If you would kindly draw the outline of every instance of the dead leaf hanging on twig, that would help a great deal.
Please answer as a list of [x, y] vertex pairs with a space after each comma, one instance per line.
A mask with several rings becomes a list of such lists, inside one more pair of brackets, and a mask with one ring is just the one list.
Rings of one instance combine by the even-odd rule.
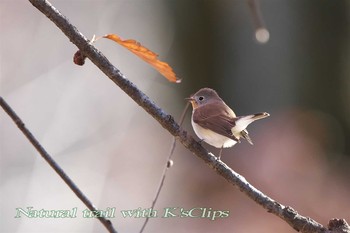
[[109, 34], [102, 37], [105, 38], [112, 40], [126, 48], [133, 53], [148, 63], [164, 76], [166, 78], [170, 81], [173, 82], [179, 83], [182, 81], [181, 80], [177, 78], [174, 72], [170, 66], [165, 62], [158, 60], [158, 54], [155, 53], [143, 46], [138, 42], [134, 40], [130, 39], [126, 40], [123, 40], [118, 36], [114, 34]]

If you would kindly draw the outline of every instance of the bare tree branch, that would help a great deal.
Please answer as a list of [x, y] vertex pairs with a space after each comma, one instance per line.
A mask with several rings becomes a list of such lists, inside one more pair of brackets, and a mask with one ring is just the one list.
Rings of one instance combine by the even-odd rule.
[[279, 217], [292, 226], [295, 230], [307, 233], [312, 232], [331, 232], [325, 227], [311, 218], [305, 217], [300, 215], [290, 207], [282, 205], [264, 194], [246, 181], [244, 177], [235, 172], [224, 163], [218, 160], [197, 142], [175, 122], [172, 116], [168, 114], [156, 105], [141, 91], [131, 82], [125, 78], [123, 74], [109, 62], [107, 58], [93, 46], [89, 42], [66, 18], [47, 1], [43, 0], [29, 0], [32, 4], [44, 14], [61, 29], [64, 34], [69, 38], [71, 42], [75, 44], [83, 54], [87, 57], [118, 86], [155, 119], [167, 130], [174, 136], [187, 148], [202, 160], [230, 183], [238, 188], [249, 197], [269, 212]]
[[255, 36], [256, 40], [260, 43], [267, 43], [269, 40], [270, 35], [268, 30], [265, 25], [260, 8], [259, 0], [247, 0], [248, 5], [252, 16], [253, 22], [255, 29]]
[[[173, 139], [170, 150], [168, 156], [167, 162], [163, 171], [162, 177], [156, 193], [156, 195], [152, 203], [151, 209], [154, 209], [154, 207], [157, 201], [161, 191], [164, 184], [164, 183], [168, 169], [172, 166], [173, 163], [172, 158], [173, 153], [175, 149], [176, 143], [176, 137], [173, 137]], [[179, 121], [179, 125], [182, 125], [183, 122], [188, 108], [189, 106], [189, 102], [188, 102], [185, 107]], [[150, 216], [147, 216], [143, 225], [140, 231], [140, 233], [142, 233], [144, 230], [149, 220]]]
[[348, 223], [343, 219], [331, 219], [328, 224], [329, 231], [330, 229], [332, 233], [350, 233], [350, 227]]
[[[92, 203], [78, 187], [55, 161], [47, 152], [28, 129], [25, 126], [25, 125], [15, 112], [0, 95], [0, 105], [16, 124], [18, 127], [40, 154], [46, 161], [56, 172], [63, 180], [76, 195], [91, 211], [97, 213], [97, 209]], [[103, 217], [97, 217], [100, 221], [107, 229], [110, 233], [117, 233], [112, 224], [111, 221]]]

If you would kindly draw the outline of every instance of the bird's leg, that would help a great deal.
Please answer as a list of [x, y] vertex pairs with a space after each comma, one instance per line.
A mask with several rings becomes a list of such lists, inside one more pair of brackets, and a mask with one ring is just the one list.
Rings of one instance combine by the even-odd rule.
[[202, 143], [204, 140], [205, 139], [201, 139], [197, 142], [202, 145]]
[[220, 148], [219, 157], [218, 155], [218, 160], [220, 160], [222, 154], [223, 146]]

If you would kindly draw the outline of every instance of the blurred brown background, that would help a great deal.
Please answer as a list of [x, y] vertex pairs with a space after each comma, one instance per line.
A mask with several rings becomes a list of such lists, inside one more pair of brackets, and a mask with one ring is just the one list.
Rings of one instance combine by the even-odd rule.
[[[95, 44], [123, 73], [161, 107], [178, 119], [185, 105], [184, 98], [202, 87], [215, 88], [224, 100], [240, 115], [263, 111], [269, 112], [272, 116], [249, 126], [249, 132], [256, 145], [252, 146], [245, 142], [223, 151], [223, 160], [265, 194], [285, 205], [290, 205], [303, 215], [311, 217], [324, 225], [332, 218], [344, 218], [350, 222], [350, 175], [349, 171], [350, 139], [350, 78], [350, 2], [345, 0], [321, 1], [264, 0], [260, 3], [265, 22], [271, 33], [270, 41], [263, 46], [255, 41], [252, 19], [246, 1], [230, 0], [116, 0], [51, 1], [87, 37], [115, 33], [124, 38], [133, 38], [159, 54], [161, 59], [168, 62], [183, 81], [180, 85], [169, 83], [147, 64], [111, 41], [99, 41]], [[46, 149], [98, 208], [116, 207], [116, 217], [111, 219], [118, 232], [138, 232], [144, 222], [143, 218], [123, 218], [119, 211], [149, 207], [154, 197], [172, 140], [171, 136], [105, 76], [89, 60], [82, 68], [73, 64], [72, 58], [77, 49], [53, 24], [27, 1], [0, 0], [1, 51], [0, 92]], [[4, 112], [0, 109], [0, 167], [0, 232], [107, 232], [97, 220], [83, 218], [81, 212], [86, 208], [37, 153]], [[224, 180], [179, 144], [176, 148], [174, 158], [175, 164], [170, 170], [156, 208], [160, 212], [167, 207], [195, 208], [202, 207], [230, 211], [230, 217], [213, 221], [200, 218], [156, 218], [150, 220], [145, 232], [295, 232], [284, 222], [267, 212]], [[79, 208], [76, 219], [46, 219], [14, 218], [17, 208], [51, 209]], [[183, 127], [193, 134], [188, 113]], [[204, 144], [207, 149], [217, 154], [217, 149]]]

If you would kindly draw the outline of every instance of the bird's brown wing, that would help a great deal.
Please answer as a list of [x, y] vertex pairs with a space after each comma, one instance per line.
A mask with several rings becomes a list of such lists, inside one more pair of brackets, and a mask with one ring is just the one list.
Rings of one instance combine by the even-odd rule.
[[231, 116], [227, 110], [224, 105], [219, 105], [214, 102], [212, 103], [207, 103], [206, 105], [197, 107], [193, 114], [193, 121], [202, 127], [213, 131], [219, 134], [229, 138], [236, 141], [239, 141], [232, 133], [231, 129], [235, 126], [235, 122], [237, 118]]

